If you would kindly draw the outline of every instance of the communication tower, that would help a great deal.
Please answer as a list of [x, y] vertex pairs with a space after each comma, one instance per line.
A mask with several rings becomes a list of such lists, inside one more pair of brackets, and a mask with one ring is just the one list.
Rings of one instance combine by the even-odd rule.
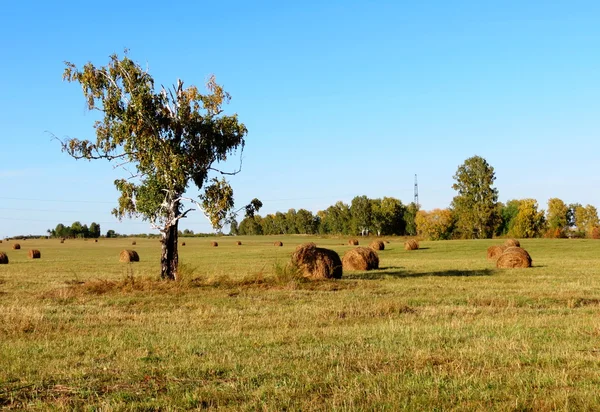
[[415, 174], [414, 185], [414, 201], [415, 205], [418, 205], [419, 203], [418, 186], [417, 178], [417, 174]]

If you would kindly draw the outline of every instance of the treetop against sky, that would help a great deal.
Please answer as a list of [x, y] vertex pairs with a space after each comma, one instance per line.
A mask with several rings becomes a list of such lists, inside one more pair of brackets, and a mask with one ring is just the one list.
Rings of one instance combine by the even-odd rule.
[[[598, 17], [600, 4], [590, 1], [565, 2], [512, 1], [495, 4], [468, 1], [409, 4], [402, 2], [304, 2], [295, 4], [267, 1], [253, 4], [239, 1], [181, 5], [176, 19], [164, 19], [173, 14], [172, 6], [157, 2], [119, 4], [119, 16], [115, 17], [113, 1], [100, 9], [91, 3], [75, 7], [26, 1], [4, 6], [5, 23], [0, 28], [4, 63], [0, 68], [4, 98], [0, 103], [0, 184], [0, 236], [43, 232], [60, 222], [97, 222], [120, 233], [147, 232], [148, 223], [124, 220], [120, 224], [110, 213], [118, 196], [113, 184], [124, 172], [101, 162], [75, 161], [60, 151], [60, 145], [50, 137], [93, 139], [96, 114], [87, 111], [78, 85], [61, 82], [65, 60], [82, 67], [87, 61], [103, 66], [109, 55], [131, 49], [130, 57], [151, 73], [158, 85], [172, 86], [180, 79], [201, 89], [212, 74], [232, 97], [225, 113], [236, 113], [248, 129], [241, 173], [230, 180], [240, 201], [257, 197], [263, 201], [262, 213], [304, 208], [316, 212], [340, 200], [349, 203], [357, 194], [375, 198], [393, 196], [408, 204], [412, 199], [414, 173], [419, 175], [420, 203], [424, 209], [447, 208], [455, 195], [452, 176], [463, 160], [479, 154], [495, 169], [499, 200], [534, 198], [545, 209], [548, 199], [556, 197], [570, 203], [600, 205], [600, 171], [595, 166], [599, 150], [600, 70]], [[210, 231], [210, 223], [199, 213], [191, 213], [180, 225], [198, 232]], [[102, 27], [90, 29], [90, 14]]]

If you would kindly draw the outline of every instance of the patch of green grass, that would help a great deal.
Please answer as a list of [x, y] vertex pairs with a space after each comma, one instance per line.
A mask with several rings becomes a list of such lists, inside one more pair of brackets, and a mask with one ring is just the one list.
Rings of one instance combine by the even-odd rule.
[[[156, 240], [136, 239], [141, 263], [125, 264], [117, 262], [120, 250], [131, 247], [131, 240], [121, 239], [94, 242], [46, 240], [21, 242], [22, 251], [12, 251], [7, 243], [0, 244], [12, 263], [0, 266], [0, 407], [5, 409], [178, 410], [202, 408], [294, 410], [356, 409], [427, 410], [595, 410], [600, 408], [600, 327], [597, 320], [600, 307], [600, 242], [589, 240], [522, 240], [522, 246], [532, 254], [534, 268], [498, 271], [485, 257], [487, 247], [501, 240], [422, 242], [420, 251], [404, 251], [402, 239], [392, 238], [380, 255], [381, 270], [345, 273], [339, 281], [306, 282], [287, 263], [295, 245], [309, 240], [342, 253], [351, 248], [343, 238], [283, 236], [251, 238], [220, 238], [218, 248], [209, 247], [212, 239], [188, 238], [180, 250], [183, 280], [177, 283], [158, 280], [160, 244]], [[29, 247], [42, 251], [41, 260], [26, 259]], [[274, 240], [282, 240], [285, 247], [273, 247]]]

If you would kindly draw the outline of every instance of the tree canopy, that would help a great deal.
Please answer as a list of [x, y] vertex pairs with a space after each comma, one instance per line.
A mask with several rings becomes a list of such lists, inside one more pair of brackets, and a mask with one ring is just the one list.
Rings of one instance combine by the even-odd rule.
[[492, 186], [495, 180], [494, 168], [483, 158], [478, 156], [473, 156], [460, 165], [453, 177], [456, 181], [451, 187], [459, 193], [453, 198], [452, 205], [457, 228], [465, 238], [488, 238], [492, 236], [496, 227], [499, 223], [498, 206], [498, 190]]
[[[230, 101], [230, 96], [212, 75], [207, 81], [207, 94], [202, 94], [196, 86], [185, 87], [180, 79], [170, 89], [162, 86], [157, 90], [152, 75], [128, 57], [126, 52], [124, 57], [113, 54], [106, 66], [98, 67], [88, 62], [81, 70], [67, 61], [63, 80], [80, 83], [89, 110], [100, 111], [102, 118], [94, 123], [96, 137], [95, 141], [70, 138], [63, 142], [63, 150], [76, 159], [106, 159], [128, 170], [128, 176], [113, 182], [120, 193], [117, 207], [112, 211], [119, 219], [128, 216], [141, 216], [162, 232], [163, 247], [161, 277], [175, 280], [177, 273], [177, 223], [197, 206], [207, 216], [215, 228], [220, 229], [228, 214], [233, 208], [233, 191], [226, 180], [215, 176], [238, 173], [240, 169], [228, 172], [215, 168], [216, 164], [226, 161], [231, 154], [244, 148], [247, 129], [237, 116], [224, 114], [222, 106]], [[183, 197], [190, 184], [204, 190], [197, 200]], [[251, 214], [261, 204], [256, 199], [247, 210]], [[183, 209], [184, 201], [190, 201], [196, 206]]]

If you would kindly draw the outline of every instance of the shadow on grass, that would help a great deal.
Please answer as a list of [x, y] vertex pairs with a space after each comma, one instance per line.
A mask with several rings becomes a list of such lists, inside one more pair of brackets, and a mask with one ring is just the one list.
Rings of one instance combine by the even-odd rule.
[[413, 272], [404, 270], [402, 267], [386, 267], [376, 270], [365, 272], [345, 273], [343, 279], [349, 279], [374, 280], [389, 277], [401, 278], [422, 277], [430, 276], [441, 277], [462, 277], [485, 276], [492, 276], [495, 271], [491, 269], [473, 270], [449, 270], [429, 272]]

